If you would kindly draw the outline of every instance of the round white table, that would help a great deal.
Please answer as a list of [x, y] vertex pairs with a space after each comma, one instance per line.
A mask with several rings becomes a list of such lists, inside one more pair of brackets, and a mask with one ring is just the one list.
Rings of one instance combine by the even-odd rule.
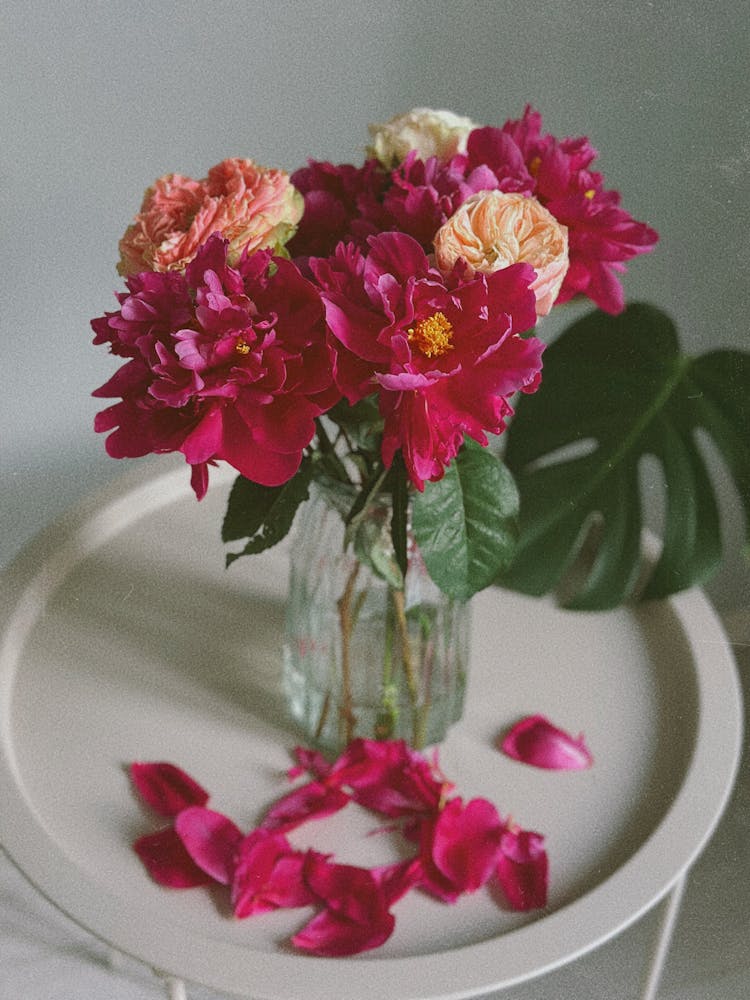
[[[156, 826], [132, 795], [125, 767], [130, 760], [172, 760], [212, 791], [212, 805], [248, 829], [283, 790], [290, 749], [301, 739], [285, 716], [278, 674], [287, 564], [283, 546], [224, 569], [219, 527], [232, 473], [220, 470], [207, 497], [199, 506], [189, 492], [184, 465], [157, 475], [141, 467], [81, 505], [31, 543], [3, 575], [0, 662], [0, 842], [23, 873], [49, 900], [111, 946], [160, 970], [170, 998], [185, 996], [184, 980], [258, 1000], [327, 1000], [333, 994], [352, 1000], [459, 1000], [533, 978], [598, 946], [669, 895], [642, 996], [653, 998], [687, 872], [712, 833], [732, 787], [740, 751], [741, 703], [731, 651], [717, 618], [700, 590], [660, 602], [598, 614], [565, 612], [552, 602], [491, 589], [474, 598], [472, 657], [466, 713], [440, 749], [441, 767], [465, 797], [484, 796], [523, 826], [546, 834], [551, 876], [549, 905], [541, 913], [512, 914], [485, 889], [451, 907], [413, 893], [396, 905], [396, 931], [382, 949], [349, 959], [322, 959], [296, 954], [285, 943], [309, 916], [291, 910], [234, 922], [208, 890], [171, 891], [151, 883], [131, 848], [132, 839]], [[540, 712], [571, 732], [584, 731], [596, 763], [586, 772], [545, 772], [510, 761], [496, 750], [496, 736], [521, 716]], [[335, 849], [340, 861], [369, 864], [389, 860], [389, 839], [366, 836], [373, 818], [346, 812], [295, 832], [296, 843]]]

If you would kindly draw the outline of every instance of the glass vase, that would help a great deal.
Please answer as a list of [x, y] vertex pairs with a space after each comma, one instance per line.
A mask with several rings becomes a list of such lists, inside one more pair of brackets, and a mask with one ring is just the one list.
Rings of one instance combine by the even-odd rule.
[[407, 534], [407, 571], [404, 582], [397, 566], [390, 535], [390, 495], [379, 496], [362, 514], [354, 531], [350, 528], [345, 541], [345, 518], [352, 505], [350, 496], [314, 485], [311, 500], [300, 510], [293, 537], [284, 642], [284, 686], [290, 712], [310, 740], [322, 748], [339, 751], [353, 738], [404, 739], [416, 749], [442, 741], [451, 725], [462, 716], [469, 652], [469, 604], [446, 596], [431, 580], [410, 530]]

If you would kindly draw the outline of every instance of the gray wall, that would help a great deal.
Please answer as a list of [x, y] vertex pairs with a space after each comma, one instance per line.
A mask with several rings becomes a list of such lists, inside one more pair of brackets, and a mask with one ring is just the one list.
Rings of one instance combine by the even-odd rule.
[[[598, 148], [609, 185], [621, 189], [627, 209], [657, 227], [663, 239], [654, 255], [634, 261], [625, 283], [627, 296], [653, 301], [674, 315], [690, 352], [717, 346], [746, 346], [750, 260], [748, 205], [750, 98], [747, 80], [750, 20], [744, 3], [547, 1], [525, 4], [503, 2], [248, 2], [178, 3], [5, 1], [0, 51], [3, 256], [0, 271], [0, 345], [4, 390], [0, 395], [3, 502], [0, 560], [5, 561], [29, 535], [82, 493], [122, 471], [122, 464], [108, 459], [90, 426], [98, 404], [88, 396], [114, 369], [105, 351], [90, 347], [89, 319], [114, 306], [116, 244], [148, 183], [170, 169], [200, 177], [216, 161], [234, 154], [292, 170], [310, 157], [357, 162], [366, 141], [366, 125], [417, 105], [444, 107], [493, 125], [520, 114], [527, 100], [542, 110], [547, 128], [558, 135], [587, 133]], [[719, 469], [733, 555], [709, 592], [722, 608], [750, 605], [750, 575], [738, 552], [742, 537], [734, 497]]]

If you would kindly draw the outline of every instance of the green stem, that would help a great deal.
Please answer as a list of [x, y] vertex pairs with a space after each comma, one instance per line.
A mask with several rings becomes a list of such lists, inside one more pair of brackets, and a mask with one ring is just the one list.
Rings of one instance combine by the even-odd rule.
[[353, 703], [351, 679], [351, 639], [354, 623], [352, 611], [352, 598], [361, 563], [355, 561], [338, 604], [341, 638], [342, 701], [340, 714], [344, 727], [345, 740], [347, 744], [353, 739], [356, 726], [356, 717], [353, 711]]
[[412, 709], [413, 724], [412, 728], [414, 748], [419, 749], [423, 747], [426, 739], [426, 721], [425, 706], [419, 707], [419, 688], [417, 676], [415, 672], [407, 620], [405, 610], [405, 598], [404, 591], [391, 588], [391, 592], [397, 621], [401, 637], [403, 666]]

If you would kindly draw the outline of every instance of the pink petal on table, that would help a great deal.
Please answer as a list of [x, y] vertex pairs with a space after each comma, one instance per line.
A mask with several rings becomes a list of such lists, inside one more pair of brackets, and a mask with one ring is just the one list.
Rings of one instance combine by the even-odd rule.
[[385, 909], [377, 919], [365, 924], [352, 921], [326, 908], [314, 916], [308, 924], [291, 939], [293, 945], [314, 955], [329, 957], [339, 957], [351, 955], [378, 947], [390, 937], [395, 925], [395, 917]]
[[303, 876], [307, 885], [320, 902], [324, 903], [326, 908], [355, 923], [368, 924], [377, 921], [387, 908], [383, 886], [369, 869], [331, 862], [327, 856], [310, 851], [307, 857], [303, 872]]
[[318, 781], [312, 781], [289, 793], [274, 804], [267, 812], [261, 824], [264, 829], [288, 831], [309, 820], [326, 816], [338, 811], [350, 801], [350, 796], [337, 787], [328, 785]]
[[523, 719], [510, 730], [499, 745], [501, 750], [513, 759], [540, 768], [556, 770], [580, 770], [592, 766], [593, 758], [584, 741], [583, 733], [576, 739], [563, 730], [556, 727], [543, 715], [533, 715]]
[[501, 852], [497, 868], [497, 875], [506, 898], [514, 910], [522, 911], [544, 907], [547, 901], [548, 873], [548, 860], [544, 845], [544, 837], [537, 833], [511, 828], [506, 831], [501, 840]]
[[187, 808], [180, 812], [175, 821], [175, 830], [189, 855], [197, 865], [213, 879], [221, 884], [230, 884], [233, 874], [237, 849], [243, 837], [242, 832], [231, 820], [219, 813], [205, 808], [196, 806]]
[[174, 829], [170, 827], [157, 832], [140, 837], [133, 843], [133, 848], [151, 876], [158, 884], [172, 888], [188, 888], [210, 884], [214, 879], [194, 863]]
[[304, 881], [302, 874], [307, 853], [294, 850], [284, 835], [263, 829], [256, 829], [245, 838], [239, 847], [232, 885], [231, 901], [235, 916], [241, 918], [281, 908], [291, 908], [310, 905], [317, 900], [315, 896]]
[[189, 806], [204, 806], [209, 798], [209, 794], [192, 778], [185, 772], [173, 764], [165, 762], [133, 762], [130, 767], [131, 778], [142, 799], [155, 811], [165, 817], [174, 817], [183, 809]]
[[330, 773], [332, 765], [319, 750], [296, 746], [293, 752], [297, 765], [289, 769], [288, 774], [289, 778], [293, 779], [306, 772], [310, 774], [317, 779], [323, 779]]
[[465, 804], [457, 797], [447, 803], [439, 815], [433, 831], [431, 855], [436, 867], [452, 886], [462, 892], [474, 892], [485, 883], [496, 867], [501, 841], [505, 828], [494, 806], [488, 800], [477, 798]]

